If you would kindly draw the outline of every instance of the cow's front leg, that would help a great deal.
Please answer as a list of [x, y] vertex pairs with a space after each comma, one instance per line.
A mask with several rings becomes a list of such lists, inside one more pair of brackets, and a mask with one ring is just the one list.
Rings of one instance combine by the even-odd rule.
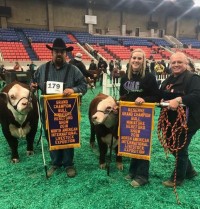
[[18, 141], [17, 139], [13, 137], [14, 138], [9, 138], [7, 141], [11, 150], [11, 162], [14, 163], [18, 163], [19, 161], [18, 146]]
[[28, 134], [26, 138], [27, 144], [27, 156], [35, 154], [34, 153], [34, 151], [32, 150], [34, 150], [33, 146], [34, 142], [34, 136], [33, 136], [30, 134]]
[[91, 121], [90, 123], [90, 144], [91, 148], [94, 148], [95, 144], [95, 128], [93, 123]]
[[107, 148], [107, 143], [106, 145], [103, 141], [102, 143], [101, 137], [97, 137], [99, 149], [100, 156], [99, 157], [99, 165], [101, 169], [106, 169], [106, 164], [105, 160], [108, 147]]
[[12, 136], [10, 132], [8, 130], [8, 126], [5, 125], [4, 127], [4, 124], [2, 124], [2, 131], [4, 135], [11, 150], [11, 162], [16, 163], [20, 162], [19, 161], [18, 146], [18, 139]]

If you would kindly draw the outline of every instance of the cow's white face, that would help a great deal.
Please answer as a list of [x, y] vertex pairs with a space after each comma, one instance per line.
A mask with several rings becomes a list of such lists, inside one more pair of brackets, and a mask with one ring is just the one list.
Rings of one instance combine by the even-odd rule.
[[30, 94], [29, 90], [23, 87], [18, 84], [16, 84], [9, 90], [8, 95], [8, 100], [9, 100], [7, 104], [8, 109], [10, 109], [15, 117], [16, 117], [17, 114], [26, 115], [32, 108], [32, 103], [30, 101]]
[[107, 127], [109, 128], [111, 127], [118, 122], [117, 121], [116, 118], [118, 117], [113, 112], [109, 112], [111, 111], [116, 107], [116, 103], [114, 99], [110, 96], [105, 99], [99, 102], [99, 104], [97, 106], [97, 112], [93, 115], [92, 116], [92, 121], [95, 125], [104, 123], [103, 124]]

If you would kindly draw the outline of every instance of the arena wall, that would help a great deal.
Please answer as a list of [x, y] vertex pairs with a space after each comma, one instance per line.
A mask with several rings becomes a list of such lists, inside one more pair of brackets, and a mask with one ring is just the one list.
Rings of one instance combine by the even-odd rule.
[[[62, 30], [88, 31], [88, 25], [84, 23], [84, 18], [88, 13], [89, 9], [86, 5], [74, 5], [70, 4], [66, 1], [60, 0], [55, 1], [51, 0], [45, 1], [47, 0], [0, 0], [0, 6], [5, 6], [11, 7], [12, 13], [12, 17], [9, 18], [1, 17], [0, 26], [1, 27], [5, 25], [4, 22], [6, 21], [8, 27], [14, 27], [41, 28], [53, 30], [59, 29]], [[160, 29], [164, 30], [167, 35], [173, 35], [183, 37], [197, 37], [196, 30], [195, 30], [198, 24], [197, 18], [193, 17], [182, 17], [176, 18], [172, 16], [168, 17], [164, 14], [160, 14], [158, 13], [154, 14], [139, 12], [133, 12], [129, 10], [120, 10], [115, 9], [115, 4], [111, 8], [102, 8], [94, 7], [94, 9], [90, 9], [92, 12], [92, 14], [97, 16], [97, 24], [92, 26], [94, 27], [93, 33], [96, 33], [96, 29], [100, 29], [103, 34], [110, 34], [107, 32], [112, 31], [116, 33], [115, 35], [121, 35], [121, 29], [122, 25], [126, 25], [126, 30], [133, 33], [126, 34], [129, 35], [134, 36], [135, 28], [140, 28], [141, 34], [146, 34], [146, 36], [150, 36], [150, 30], [147, 29], [147, 25], [148, 21], [152, 20], [158, 23], [158, 29], [154, 31], [156, 35], [160, 34], [156, 31]], [[176, 25], [176, 20], [179, 22]]]

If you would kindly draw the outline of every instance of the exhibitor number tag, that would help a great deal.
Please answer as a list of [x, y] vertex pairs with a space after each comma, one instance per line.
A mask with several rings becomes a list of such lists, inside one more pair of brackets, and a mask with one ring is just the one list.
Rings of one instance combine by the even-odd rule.
[[46, 84], [46, 93], [49, 94], [62, 94], [63, 92], [63, 82], [57, 82], [51, 81], [47, 81]]

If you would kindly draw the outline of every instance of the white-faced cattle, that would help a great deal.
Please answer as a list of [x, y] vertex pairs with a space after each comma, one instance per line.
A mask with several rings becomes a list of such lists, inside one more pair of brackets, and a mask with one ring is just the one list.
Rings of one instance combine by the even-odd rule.
[[117, 134], [118, 130], [118, 113], [116, 113], [116, 109], [117, 105], [115, 100], [110, 96], [103, 94], [99, 94], [91, 101], [89, 109], [89, 117], [91, 129], [90, 142], [91, 147], [95, 146], [94, 145], [95, 139], [95, 134], [96, 136], [99, 148], [100, 155], [99, 160], [100, 168], [105, 170], [106, 164], [105, 160], [108, 147], [110, 147], [113, 138], [113, 142], [112, 147], [115, 151], [116, 152], [116, 156], [117, 168], [121, 170], [123, 169], [122, 158], [121, 156], [117, 156], [118, 150], [118, 138]]
[[18, 139], [22, 138], [26, 138], [27, 142], [27, 155], [33, 155], [33, 146], [35, 135], [37, 131], [38, 119], [38, 113], [37, 100], [35, 96], [31, 93], [28, 85], [15, 81], [14, 81], [3, 88], [2, 92], [0, 94], [0, 121], [2, 129], [3, 134], [7, 141], [11, 150], [11, 159], [13, 163], [19, 162], [18, 145]]

